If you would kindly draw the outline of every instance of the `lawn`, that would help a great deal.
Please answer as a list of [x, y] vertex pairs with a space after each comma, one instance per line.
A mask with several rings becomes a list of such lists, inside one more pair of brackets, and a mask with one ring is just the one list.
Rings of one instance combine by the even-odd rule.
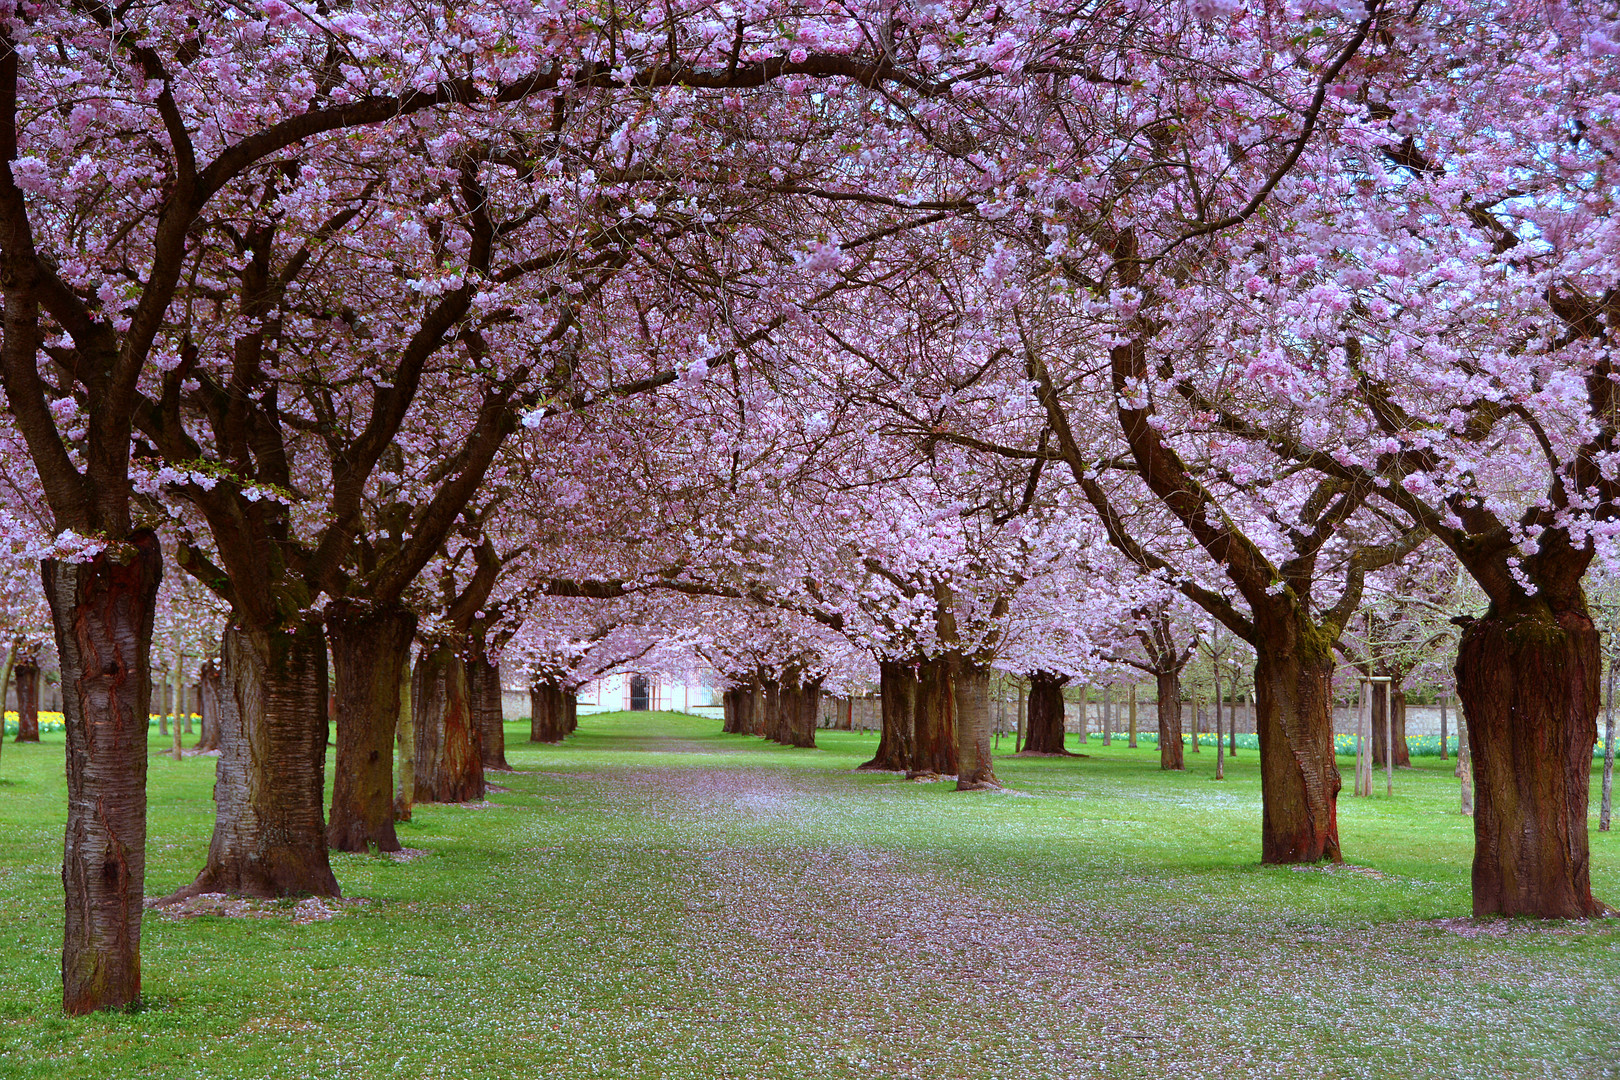
[[[249, 917], [146, 915], [143, 944], [145, 1008], [72, 1020], [60, 1015], [60, 850], [65, 798], [60, 733], [35, 746], [4, 745], [0, 775], [0, 1078], [130, 1077], [569, 1077], [905, 1078], [1192, 1077], [1620, 1077], [1620, 921], [1547, 924], [1468, 921], [1471, 824], [1459, 815], [1451, 763], [1429, 758], [1398, 774], [1396, 798], [1340, 799], [1344, 868], [1261, 868], [1256, 755], [1242, 750], [1217, 784], [1212, 749], [1188, 757], [1188, 774], [1160, 774], [1155, 748], [1083, 746], [1089, 759], [996, 760], [1006, 792], [958, 794], [949, 786], [850, 771], [876, 747], [874, 734], [819, 732], [822, 750], [796, 751], [718, 732], [718, 722], [664, 714], [586, 716], [563, 748], [530, 748], [525, 724], [508, 727], [510, 773], [482, 806], [422, 806], [400, 836], [418, 857], [334, 856], [344, 904], [264, 904]], [[202, 864], [210, 832], [213, 759], [152, 757], [148, 894], [161, 895], [190, 880]], [[1620, 836], [1594, 831], [1594, 891], [1620, 903]]]

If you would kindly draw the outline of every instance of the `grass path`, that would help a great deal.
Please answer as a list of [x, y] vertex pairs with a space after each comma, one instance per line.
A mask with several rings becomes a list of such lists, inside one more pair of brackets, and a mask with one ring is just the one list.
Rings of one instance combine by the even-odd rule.
[[[1086, 761], [996, 761], [1009, 793], [972, 793], [848, 771], [873, 749], [873, 736], [822, 733], [823, 750], [795, 752], [716, 732], [714, 722], [644, 716], [585, 717], [580, 734], [560, 750], [510, 743], [515, 772], [483, 807], [423, 807], [401, 836], [422, 858], [334, 857], [347, 900], [336, 911], [288, 902], [252, 918], [147, 916], [144, 952], [147, 1010], [71, 1021], [59, 1015], [61, 742], [5, 750], [0, 777], [0, 1078], [67, 1077], [819, 1077], [1012, 1078], [1081, 1077], [1620, 1077], [1620, 926], [1467, 922], [1468, 824], [1451, 811], [1456, 783], [1438, 767], [1401, 774], [1397, 799], [1340, 800], [1349, 866], [1335, 870], [1257, 867], [1258, 783], [1252, 755], [1240, 755], [1227, 783], [1215, 785], [1200, 754], [1186, 776], [1159, 774], [1153, 752], [1089, 746]], [[207, 847], [211, 759], [153, 760], [149, 893], [162, 894], [193, 875]], [[1620, 900], [1620, 843], [1593, 834], [1598, 894]]]

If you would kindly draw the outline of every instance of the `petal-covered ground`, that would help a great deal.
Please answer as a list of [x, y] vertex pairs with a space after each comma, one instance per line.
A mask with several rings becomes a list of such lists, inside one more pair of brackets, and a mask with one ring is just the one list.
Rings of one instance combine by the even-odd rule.
[[[849, 770], [874, 748], [872, 736], [822, 733], [822, 751], [789, 751], [714, 732], [713, 722], [643, 716], [586, 720], [581, 734], [560, 750], [508, 746], [518, 771], [479, 807], [421, 807], [401, 838], [420, 858], [335, 857], [348, 902], [328, 905], [213, 903], [183, 914], [151, 913], [144, 928], [147, 1008], [134, 1014], [67, 1020], [58, 1014], [59, 887], [47, 859], [60, 841], [59, 745], [8, 752], [0, 782], [0, 897], [18, 932], [0, 935], [0, 1076], [965, 1078], [1134, 1077], [1596, 1077], [1620, 1075], [1620, 924], [1475, 923], [1467, 917], [1468, 822], [1452, 813], [1456, 782], [1440, 767], [1400, 774], [1396, 800], [1342, 800], [1347, 867], [1294, 869], [1257, 866], [1258, 786], [1249, 754], [1217, 786], [1200, 754], [1187, 775], [1160, 775], [1152, 752], [1090, 746], [1087, 760], [996, 761], [1009, 792], [972, 793]], [[154, 760], [151, 894], [163, 893], [193, 873], [208, 842], [206, 763]], [[1601, 896], [1620, 897], [1620, 844], [1594, 833], [1595, 882]]]

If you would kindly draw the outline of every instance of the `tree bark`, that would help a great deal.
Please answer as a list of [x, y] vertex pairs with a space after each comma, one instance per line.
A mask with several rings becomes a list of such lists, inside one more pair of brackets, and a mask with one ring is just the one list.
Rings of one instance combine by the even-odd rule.
[[219, 749], [218, 724], [222, 686], [221, 673], [217, 661], [211, 659], [203, 664], [199, 672], [199, 738], [193, 749], [199, 751], [214, 751]]
[[780, 744], [785, 742], [784, 733], [784, 686], [781, 678], [765, 680], [763, 697], [764, 713], [765, 739]]
[[43, 589], [50, 608], [61, 670], [66, 733], [67, 820], [62, 874], [66, 902], [62, 962], [64, 1011], [74, 1016], [137, 1002], [141, 992], [140, 939], [144, 885], [146, 826], [146, 781], [150, 694], [150, 652], [156, 596], [162, 573], [161, 546], [153, 533], [141, 531], [88, 562], [43, 561]]
[[1331, 704], [1332, 656], [1324, 635], [1309, 627], [1274, 623], [1261, 631], [1255, 673], [1256, 719], [1260, 748], [1263, 810], [1262, 861], [1267, 864], [1310, 863], [1323, 860], [1342, 861], [1336, 818], [1336, 798], [1342, 784], [1335, 762]]
[[908, 776], [955, 776], [958, 771], [956, 728], [956, 712], [949, 661], [943, 658], [922, 660], [918, 667], [918, 681], [914, 721], [914, 756], [908, 771]]
[[784, 705], [791, 701], [791, 708], [787, 709], [787, 744], [798, 748], [815, 748], [815, 735], [822, 693], [822, 679], [806, 680], [801, 676], [796, 678], [790, 695], [784, 690]]
[[41, 673], [36, 656], [31, 652], [25, 652], [17, 659], [13, 672], [18, 706], [19, 728], [14, 742], [21, 743], [39, 743], [39, 710]]
[[206, 864], [196, 880], [163, 902], [214, 892], [269, 898], [309, 894], [334, 897], [341, 895], [328, 859], [322, 804], [327, 740], [328, 681], [326, 640], [321, 620], [312, 617], [289, 628], [250, 629], [228, 625], [222, 642], [222, 692], [217, 720], [220, 748], [215, 785], [216, 821]]
[[531, 742], [553, 744], [562, 742], [565, 737], [564, 694], [560, 684], [553, 682], [540, 682], [530, 686], [531, 724]]
[[1066, 676], [1039, 669], [1029, 675], [1030, 687], [1028, 700], [1027, 731], [1022, 754], [1035, 755], [1072, 755], [1065, 747], [1066, 727], [1065, 706], [1062, 687], [1068, 680]]
[[1173, 771], [1185, 769], [1181, 716], [1181, 689], [1179, 671], [1161, 671], [1156, 673], [1157, 701], [1157, 715], [1161, 769]]
[[990, 668], [959, 656], [953, 664], [953, 695], [956, 708], [958, 756], [957, 790], [978, 790], [998, 788], [999, 784], [994, 773], [991, 747]]
[[[1390, 689], [1385, 693], [1374, 691], [1372, 695], [1372, 759], [1374, 767], [1384, 767], [1386, 763], [1386, 722], [1393, 727], [1395, 748], [1394, 766], [1400, 768], [1410, 768], [1410, 754], [1406, 736], [1405, 694], [1403, 690], [1397, 690], [1390, 683]], [[1389, 700], [1389, 708], [1385, 703], [1386, 696]]]
[[393, 808], [396, 822], [412, 820], [414, 797], [415, 724], [413, 706], [413, 673], [407, 653], [396, 692], [399, 700], [395, 742], [396, 770]]
[[485, 769], [506, 772], [514, 771], [504, 756], [504, 721], [501, 679], [498, 665], [490, 660], [482, 648], [478, 648], [467, 665], [467, 672], [470, 698], [478, 732], [482, 764]]
[[471, 709], [466, 665], [452, 643], [445, 642], [425, 646], [419, 656], [413, 678], [413, 712], [416, 728], [414, 801], [419, 802], [453, 803], [482, 800], [485, 790], [479, 735]]
[[1601, 665], [1599, 634], [1585, 611], [1555, 611], [1543, 601], [1530, 600], [1511, 610], [1495, 605], [1463, 630], [1456, 667], [1457, 689], [1467, 726], [1475, 786], [1475, 854], [1472, 877], [1474, 914], [1563, 918], [1588, 918], [1607, 910], [1591, 896], [1587, 816]]
[[913, 735], [918, 686], [917, 678], [912, 663], [883, 659], [880, 663], [880, 742], [873, 758], [859, 766], [859, 770], [908, 772], [913, 758]]
[[400, 708], [399, 687], [417, 627], [417, 615], [400, 605], [377, 609], [352, 599], [340, 598], [326, 604], [325, 615], [335, 676], [336, 761], [330, 820], [327, 827], [327, 842], [334, 850], [354, 852], [401, 850], [395, 829], [393, 753]]

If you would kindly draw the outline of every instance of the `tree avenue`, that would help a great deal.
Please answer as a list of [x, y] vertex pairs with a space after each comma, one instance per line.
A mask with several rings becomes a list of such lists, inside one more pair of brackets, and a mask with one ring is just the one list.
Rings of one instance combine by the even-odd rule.
[[341, 894], [328, 852], [396, 851], [413, 803], [482, 800], [486, 769], [508, 770], [501, 687], [526, 689], [534, 743], [571, 737], [582, 686], [634, 671], [719, 673], [726, 732], [812, 748], [826, 697], [878, 691], [881, 734], [867, 769], [994, 790], [1007, 677], [1027, 688], [1028, 754], [1067, 756], [1065, 701], [1085, 686], [1151, 682], [1161, 768], [1184, 770], [1184, 673], [1219, 639], [1248, 665], [1263, 791], [1258, 852], [1263, 863], [1341, 861], [1334, 710], [1358, 676], [1393, 678], [1391, 742], [1374, 719], [1373, 757], [1407, 764], [1406, 694], [1453, 683], [1477, 782], [1473, 914], [1594, 917], [1587, 818], [1602, 644], [1586, 596], [1612, 573], [1620, 495], [1612, 336], [1620, 327], [1615, 130], [1598, 103], [1620, 92], [1620, 28], [1597, 11], [1511, 2], [1108, 5], [1040, 11], [994, 4], [647, 4], [598, 13], [539, 3], [208, 7], [157, 0], [141, 5], [38, 3], [0, 9], [1, 539], [5, 676], [35, 739], [41, 670], [58, 671], [67, 746], [63, 1007], [78, 1014], [138, 1002], [151, 687], [197, 685], [199, 749], [218, 751], [214, 833], [203, 869], [165, 902], [216, 892], [265, 897]]

